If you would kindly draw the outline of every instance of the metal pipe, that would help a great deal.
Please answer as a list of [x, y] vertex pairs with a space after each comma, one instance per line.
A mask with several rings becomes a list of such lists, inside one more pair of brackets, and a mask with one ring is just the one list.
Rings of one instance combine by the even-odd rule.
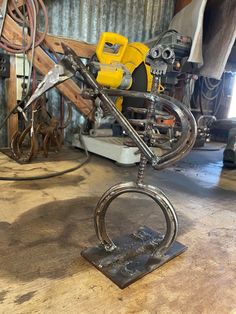
[[66, 46], [67, 45], [62, 44], [63, 49], [65, 53], [65, 57], [62, 60], [62, 62], [66, 68], [75, 72], [79, 72], [87, 82], [94, 90], [96, 95], [103, 103], [109, 110], [110, 112], [122, 126], [125, 131], [130, 138], [134, 141], [137, 146], [143, 153], [154, 167], [160, 160], [148, 146], [140, 137], [136, 131], [134, 130], [132, 126], [122, 113], [117, 109], [113, 101], [109, 97], [106, 92], [96, 81], [96, 80], [89, 70], [86, 67], [80, 59], [74, 52], [73, 50]]

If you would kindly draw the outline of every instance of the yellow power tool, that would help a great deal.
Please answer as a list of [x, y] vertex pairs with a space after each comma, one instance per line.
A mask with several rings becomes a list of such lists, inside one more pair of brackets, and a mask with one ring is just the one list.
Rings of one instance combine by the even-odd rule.
[[[128, 39], [120, 34], [108, 32], [104, 32], [100, 37], [96, 51], [96, 61], [92, 61], [90, 64], [90, 69], [95, 76], [98, 83], [107, 88], [115, 88], [140, 91], [150, 91], [152, 83], [152, 77], [149, 65], [145, 64], [145, 59], [149, 48], [142, 43], [138, 42], [128, 43]], [[125, 104], [126, 100], [120, 97], [116, 101], [116, 105], [120, 111]]]

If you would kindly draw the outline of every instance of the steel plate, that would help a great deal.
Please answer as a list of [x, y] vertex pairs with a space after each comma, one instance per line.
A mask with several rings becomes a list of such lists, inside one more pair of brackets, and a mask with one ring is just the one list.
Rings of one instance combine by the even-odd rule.
[[102, 245], [85, 249], [81, 253], [81, 255], [112, 281], [122, 289], [137, 281], [137, 280], [161, 266], [182, 253], [186, 251], [187, 247], [176, 241], [167, 252], [164, 256], [158, 256], [158, 254], [153, 255], [153, 251], [158, 247], [158, 243], [162, 240], [163, 236], [159, 233], [145, 226], [138, 228], [138, 230], [132, 234], [122, 236], [114, 240], [117, 247], [111, 252], [107, 252]]

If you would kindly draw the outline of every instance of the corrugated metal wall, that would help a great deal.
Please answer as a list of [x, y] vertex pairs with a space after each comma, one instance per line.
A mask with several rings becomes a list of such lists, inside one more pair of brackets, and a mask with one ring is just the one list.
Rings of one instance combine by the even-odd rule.
[[[148, 40], [167, 28], [174, 12], [175, 0], [45, 0], [49, 13], [49, 32], [53, 34], [65, 36], [94, 43], [98, 41], [100, 34], [105, 31], [117, 32], [127, 37], [131, 41], [143, 41]], [[59, 109], [59, 96], [55, 91], [48, 94], [51, 114], [58, 115]], [[71, 133], [75, 132], [78, 127], [79, 114], [74, 109], [73, 117], [73, 121], [66, 131], [68, 140]], [[6, 142], [4, 134], [0, 130], [1, 145]], [[0, 113], [2, 118], [5, 106], [3, 101], [0, 105], [1, 106]], [[42, 20], [40, 24], [44, 25]], [[0, 91], [3, 89], [0, 86]]]
[[96, 43], [101, 33], [105, 31], [116, 32], [128, 37], [130, 41], [143, 41], [155, 36], [159, 32], [167, 28], [174, 12], [175, 0], [58, 0], [44, 0], [48, 6], [49, 14], [49, 32], [54, 34], [67, 36], [86, 41]]

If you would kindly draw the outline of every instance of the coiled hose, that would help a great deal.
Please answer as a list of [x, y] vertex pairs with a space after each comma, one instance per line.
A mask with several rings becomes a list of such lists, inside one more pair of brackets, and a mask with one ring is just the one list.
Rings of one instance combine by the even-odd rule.
[[[22, 45], [16, 44], [7, 40], [2, 36], [0, 40], [0, 48], [1, 48], [10, 53], [16, 54], [19, 53], [26, 53], [30, 50], [38, 46], [43, 42], [48, 31], [48, 13], [45, 5], [43, 0], [25, 0], [22, 6], [18, 7], [15, 0], [8, 0], [7, 14], [9, 14], [13, 20], [22, 26], [26, 26], [28, 30], [28, 34], [29, 38], [27, 41], [26, 45]], [[36, 38], [34, 41], [34, 35], [36, 32], [36, 28], [37, 26], [35, 22], [41, 12], [43, 13], [44, 19], [44, 32], [40, 35], [36, 34]]]

